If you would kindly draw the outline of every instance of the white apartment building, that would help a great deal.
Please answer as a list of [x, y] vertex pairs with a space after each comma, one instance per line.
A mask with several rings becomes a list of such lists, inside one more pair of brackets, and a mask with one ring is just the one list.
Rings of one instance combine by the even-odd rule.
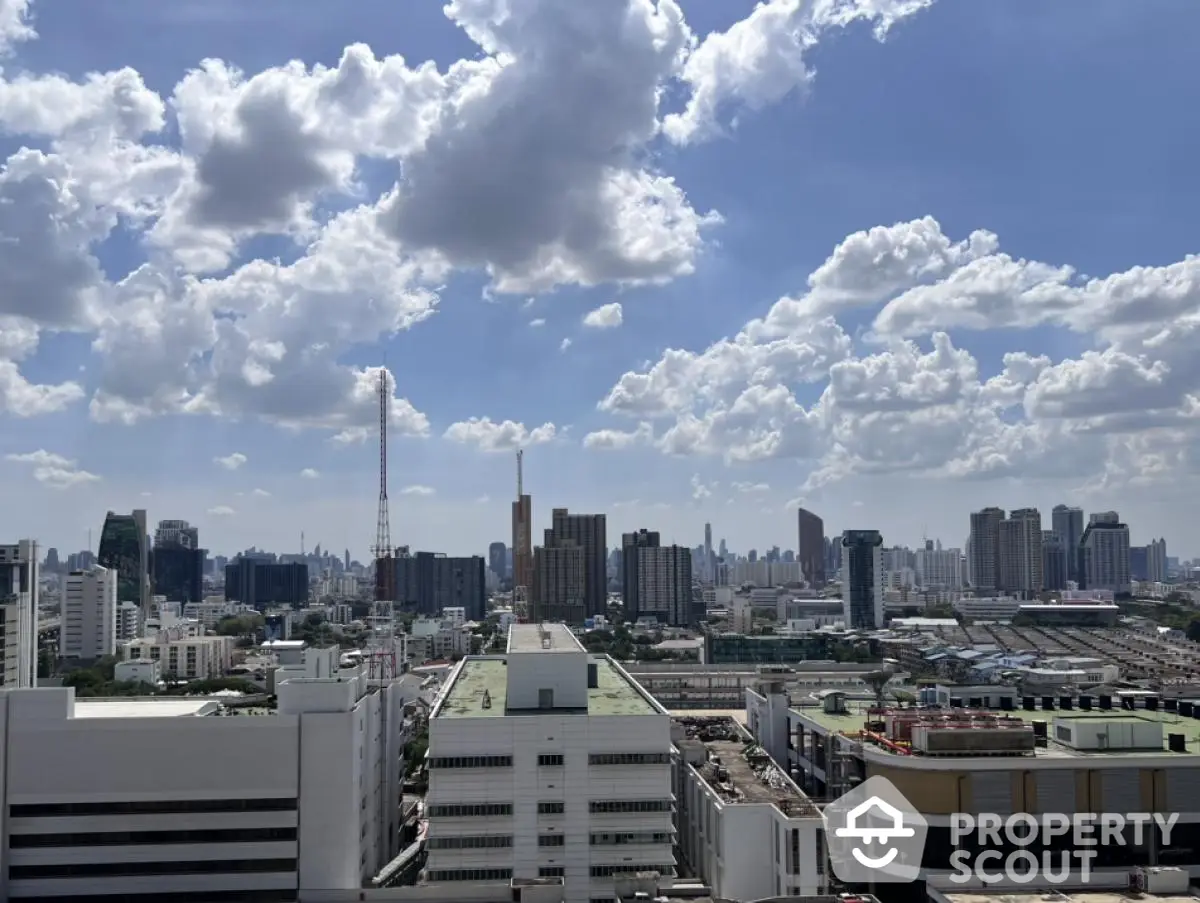
[[0, 841], [0, 900], [129, 900], [294, 901], [307, 890], [356, 892], [399, 852], [400, 754], [406, 736], [400, 687], [372, 688], [360, 667], [324, 679], [294, 678], [278, 687], [278, 710], [259, 717], [224, 717], [219, 701], [203, 698], [76, 699], [72, 688], [18, 689], [0, 693], [0, 741], [5, 752], [5, 781], [0, 785], [6, 830]]
[[137, 638], [140, 616], [140, 609], [136, 603], [129, 601], [120, 601], [117, 605], [114, 618], [116, 638], [118, 643], [130, 641]]
[[66, 579], [62, 597], [59, 643], [59, 654], [61, 658], [89, 662], [115, 653], [117, 638], [117, 574], [115, 570], [97, 565], [86, 569], [71, 572]]
[[213, 636], [194, 636], [177, 639], [168, 639], [166, 633], [160, 633], [159, 637], [134, 640], [120, 647], [120, 656], [124, 661], [147, 660], [160, 662], [163, 676], [174, 680], [193, 680], [223, 677], [232, 667], [232, 654], [236, 644], [235, 637]]
[[423, 881], [435, 885], [507, 884], [512, 879], [564, 878], [567, 903], [614, 899], [613, 875], [634, 871], [656, 871], [666, 876], [674, 875], [671, 719], [664, 708], [609, 657], [590, 656], [565, 624], [513, 624], [505, 655], [467, 657], [451, 672], [431, 712], [429, 724], [428, 857]]
[[963, 556], [961, 549], [918, 548], [915, 553], [915, 561], [918, 584], [923, 587], [961, 590], [964, 583]]
[[674, 775], [680, 855], [692, 869], [711, 888], [713, 897], [728, 900], [760, 900], [780, 896], [816, 895], [826, 891], [828, 870], [822, 833], [823, 820], [819, 809], [733, 718], [687, 717], [674, 719], [673, 732], [676, 754]]
[[0, 544], [0, 648], [4, 657], [0, 661], [0, 687], [28, 687], [36, 685], [37, 673], [40, 569], [38, 543], [33, 540], [22, 540], [14, 544]]

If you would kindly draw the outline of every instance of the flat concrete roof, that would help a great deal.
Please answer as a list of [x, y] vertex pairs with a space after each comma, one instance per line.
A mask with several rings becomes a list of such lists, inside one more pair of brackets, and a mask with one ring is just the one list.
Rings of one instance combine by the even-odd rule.
[[586, 651], [578, 639], [568, 626], [558, 623], [546, 623], [542, 624], [514, 624], [510, 626], [507, 649], [509, 653], [549, 652], [554, 653], [582, 653]]
[[[469, 657], [463, 663], [435, 717], [447, 718], [462, 717], [502, 717], [506, 714], [508, 669], [506, 658]], [[596, 716], [661, 714], [623, 674], [606, 658], [593, 658], [589, 662], [597, 665], [598, 686], [588, 690], [588, 715]], [[490, 705], [484, 707], [485, 691]], [[523, 710], [520, 715], [535, 714]]]
[[[1119, 709], [1083, 711], [1078, 709], [1045, 711], [1041, 710], [1029, 711], [1019, 708], [1013, 711], [987, 710], [993, 715], [1015, 717], [1026, 722], [1044, 721], [1049, 724], [1057, 720], [1081, 721], [1092, 719], [1122, 723], [1155, 722], [1163, 724], [1163, 751], [1167, 751], [1167, 734], [1184, 734], [1187, 744], [1187, 753], [1172, 753], [1178, 757], [1200, 753], [1200, 720], [1190, 717], [1181, 717], [1175, 712], [1138, 710], [1134, 712]], [[827, 714], [820, 705], [791, 707], [828, 731], [852, 733], [862, 730], [866, 717], [866, 705], [849, 702], [849, 714]], [[1076, 750], [1054, 743], [1052, 737], [1049, 746], [1035, 749], [1036, 757], [1093, 757], [1114, 758], [1154, 755], [1155, 751], [1146, 749], [1128, 750], [1114, 749], [1099, 751]], [[875, 752], [887, 752], [883, 747], [872, 746]]]
[[219, 709], [220, 701], [205, 697], [128, 697], [111, 699], [76, 699], [74, 706], [74, 718], [139, 718], [201, 716], [211, 714]]

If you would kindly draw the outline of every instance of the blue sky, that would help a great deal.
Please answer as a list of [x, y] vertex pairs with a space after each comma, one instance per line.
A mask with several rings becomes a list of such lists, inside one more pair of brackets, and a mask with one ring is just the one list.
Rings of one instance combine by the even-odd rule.
[[[1122, 511], [1137, 543], [1165, 534], [1172, 555], [1197, 552], [1195, 529], [1173, 501], [1196, 477], [1194, 413], [1200, 378], [1187, 353], [1188, 324], [1200, 311], [1200, 277], [1182, 265], [1195, 250], [1194, 166], [1200, 87], [1189, 52], [1200, 9], [1186, 2], [888, 2], [897, 19], [881, 42], [866, 14], [844, 26], [781, 0], [771, 22], [748, 3], [681, 2], [686, 27], [671, 19], [669, 4], [633, 3], [625, 22], [654, 17], [681, 45], [671, 60], [605, 28], [607, 14], [547, 16], [547, 0], [513, 3], [525, 27], [507, 33], [490, 0], [465, 0], [448, 16], [435, 4], [234, 2], [34, 1], [28, 8], [38, 38], [12, 41], [0, 111], [5, 157], [36, 147], [78, 202], [54, 213], [30, 207], [28, 222], [74, 220], [86, 234], [53, 262], [94, 254], [104, 277], [72, 295], [86, 311], [56, 323], [43, 306], [0, 301], [0, 334], [37, 329], [37, 347], [8, 355], [22, 382], [0, 378], [0, 490], [4, 531], [74, 551], [110, 508], [194, 521], [213, 552], [317, 543], [363, 555], [374, 535], [375, 441], [334, 442], [332, 436], [370, 428], [370, 399], [341, 403], [353, 372], [388, 364], [401, 397], [425, 417], [424, 436], [398, 423], [390, 462], [393, 542], [457, 554], [508, 538], [515, 444], [523, 444], [538, 530], [554, 505], [609, 513], [609, 534], [647, 526], [684, 545], [701, 542], [705, 520], [736, 549], [794, 546], [797, 501], [823, 514], [829, 531], [876, 526], [889, 542], [914, 544], [924, 534], [961, 545], [972, 508], [1064, 503]], [[284, 326], [247, 288], [254, 260], [302, 261], [335, 216], [356, 209], [401, 273], [368, 276], [351, 240], [337, 256], [355, 270], [344, 291], [321, 293], [310, 270], [272, 297], [282, 312], [295, 292], [313, 292], [323, 319]], [[386, 94], [379, 79], [338, 110], [293, 61], [334, 68], [351, 44], [368, 43], [376, 61], [401, 54], [409, 72], [431, 60], [439, 83], [419, 102]], [[686, 216], [653, 234], [588, 200], [599, 159], [615, 172], [673, 181]], [[308, 113], [302, 190], [267, 197], [282, 142], [254, 144], [243, 130], [274, 103]], [[674, 349], [695, 353], [668, 400], [653, 385], [618, 404], [611, 393]], [[746, 339], [737, 369], [718, 347], [787, 296], [801, 311], [766, 339]], [[200, 333], [221, 316], [238, 325], [185, 348], [184, 327], [139, 346], [130, 325], [179, 321]], [[433, 313], [392, 335], [370, 303], [412, 305], [419, 289], [436, 299]], [[242, 71], [242, 82], [175, 88], [205, 58]], [[463, 94], [447, 73], [469, 60], [479, 95], [453, 131], [445, 123]], [[854, 299], [819, 300], [808, 279], [828, 261], [835, 283], [856, 285]], [[158, 301], [139, 306], [126, 275], [138, 267], [168, 285]], [[156, 147], [164, 173], [147, 188], [121, 160]], [[405, 107], [427, 116], [374, 141], [365, 125]], [[243, 185], [212, 161], [221, 142], [240, 147], [239, 167], [262, 173]], [[485, 68], [498, 58], [470, 38], [483, 28], [517, 60], [503, 77]], [[727, 36], [741, 29], [776, 43], [770, 66]], [[854, 234], [875, 228], [875, 258], [837, 254]], [[961, 249], [976, 229], [995, 236], [932, 267], [938, 241]], [[946, 332], [960, 353], [952, 365], [929, 356], [933, 332]], [[504, 435], [447, 429], [475, 418], [514, 422]], [[1045, 359], [1000, 386], [1007, 353]], [[273, 371], [270, 390], [238, 380], [252, 358]], [[588, 312], [619, 302], [618, 327], [586, 328]], [[596, 70], [576, 79], [570, 55], [551, 51], [575, 41]], [[920, 312], [913, 330], [886, 329], [890, 309]], [[89, 76], [128, 68], [141, 76], [114, 89]], [[32, 105], [79, 110], [33, 128]], [[541, 248], [538, 265], [499, 256], [515, 245]], [[479, 133], [486, 151], [469, 159], [461, 133]], [[689, 101], [704, 94], [721, 102], [688, 118]], [[41, 259], [23, 232], [15, 261]], [[277, 88], [253, 105], [247, 83]], [[1140, 315], [1167, 296], [1170, 317]], [[1075, 271], [1057, 283], [1039, 263]], [[603, 144], [619, 121], [620, 153]], [[180, 116], [200, 124], [181, 141]], [[870, 388], [837, 376], [869, 373]], [[597, 229], [622, 246], [604, 253]], [[32, 388], [75, 386], [54, 397]], [[907, 272], [885, 280], [889, 259]], [[542, 227], [540, 246], [521, 231]]]

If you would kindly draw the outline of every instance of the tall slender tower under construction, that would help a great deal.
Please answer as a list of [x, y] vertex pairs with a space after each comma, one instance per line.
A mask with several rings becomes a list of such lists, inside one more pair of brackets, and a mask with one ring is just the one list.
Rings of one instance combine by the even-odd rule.
[[[512, 504], [513, 592], [514, 605], [521, 603], [528, 604], [529, 592], [533, 582], [533, 555], [531, 539], [532, 520], [531, 505], [531, 496], [523, 492], [523, 450], [518, 450], [516, 454], [517, 470], [517, 490], [516, 499]], [[515, 612], [519, 617], [525, 612]]]

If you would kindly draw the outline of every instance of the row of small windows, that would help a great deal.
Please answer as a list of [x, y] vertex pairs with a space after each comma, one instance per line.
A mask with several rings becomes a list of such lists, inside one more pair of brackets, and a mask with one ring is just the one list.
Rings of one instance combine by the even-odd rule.
[[512, 767], [512, 755], [486, 755], [484, 756], [445, 756], [431, 757], [427, 762], [428, 767], [432, 769], [465, 768], [479, 768]]
[[538, 758], [538, 765], [542, 767], [562, 766], [564, 763], [564, 756], [561, 754], [540, 754]]
[[513, 835], [482, 835], [484, 836], [433, 837], [428, 839], [428, 849], [432, 850], [447, 849], [468, 849], [507, 848], [513, 845]]
[[8, 870], [9, 881], [21, 880], [90, 877], [124, 877], [240, 873], [284, 873], [297, 871], [296, 858], [276, 859], [251, 859], [130, 862], [117, 861], [89, 863], [65, 863], [10, 866]]
[[668, 753], [601, 753], [599, 754], [589, 754], [589, 765], [596, 766], [623, 765], [661, 765], [670, 763], [670, 757]]
[[539, 877], [543, 878], [564, 877], [565, 875], [565, 871], [564, 867], [558, 866], [551, 866], [549, 867], [539, 867]]
[[596, 814], [671, 812], [674, 803], [670, 800], [631, 800], [619, 801], [605, 800], [603, 801], [591, 801], [589, 805], [590, 813]]
[[[512, 803], [456, 804], [432, 805], [428, 807], [428, 817], [433, 818], [506, 816], [512, 816]], [[589, 801], [589, 811], [594, 814], [651, 813], [672, 811], [674, 801], [669, 800], [613, 800]], [[543, 815], [564, 814], [565, 804], [561, 801], [543, 801], [538, 803], [538, 814]]]
[[276, 827], [272, 828], [120, 831], [40, 834], [12, 834], [9, 839], [10, 848], [78, 847], [209, 843], [241, 843], [291, 841], [297, 840], [297, 829], [293, 827]]
[[512, 803], [477, 803], [475, 804], [463, 804], [433, 805], [429, 807], [427, 815], [431, 818], [501, 816], [512, 816]]
[[597, 846], [606, 846], [640, 844], [652, 844], [673, 843], [671, 832], [620, 832], [618, 833], [591, 833], [590, 844]]
[[590, 873], [592, 878], [606, 878], [616, 874], [647, 871], [654, 871], [665, 877], [674, 875], [674, 866], [670, 864], [637, 864], [623, 863], [625, 864], [591, 866]]
[[564, 846], [565, 840], [564, 835], [544, 834], [538, 836], [538, 843], [539, 847], [559, 847]]
[[428, 880], [434, 882], [469, 881], [487, 881], [510, 880], [512, 876], [512, 868], [466, 868], [464, 869], [452, 869], [432, 870], [428, 872]]
[[108, 815], [173, 814], [290, 811], [296, 811], [298, 801], [294, 798], [163, 800], [15, 804], [9, 807], [10, 818], [68, 817], [73, 816]]

